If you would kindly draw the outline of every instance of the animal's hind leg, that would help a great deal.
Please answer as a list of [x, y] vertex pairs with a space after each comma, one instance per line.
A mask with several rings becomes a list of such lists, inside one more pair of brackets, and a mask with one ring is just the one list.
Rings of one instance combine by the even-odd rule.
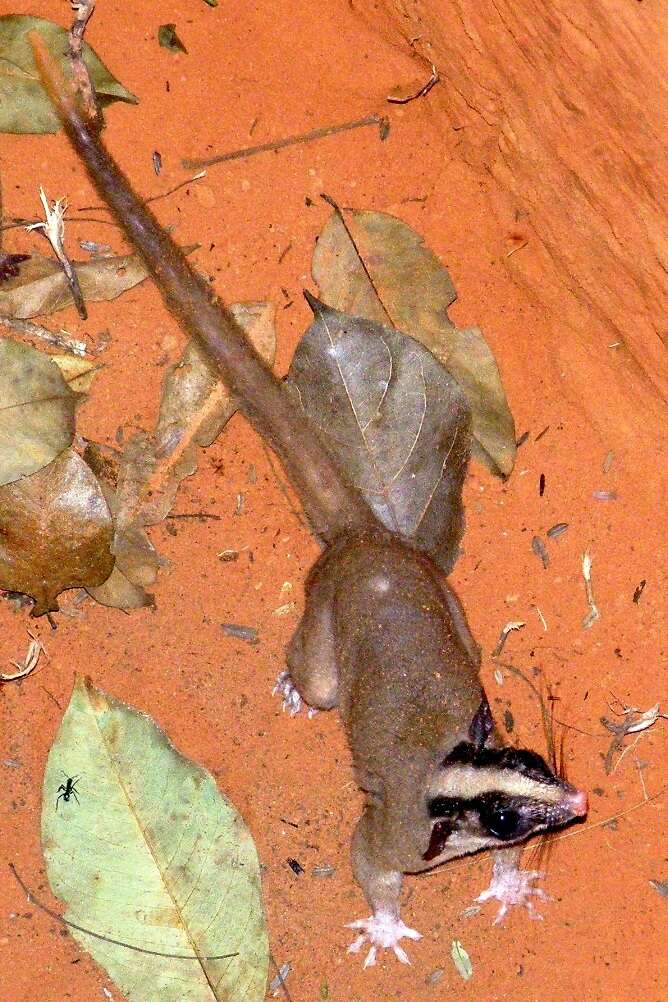
[[286, 682], [309, 706], [320, 709], [330, 709], [338, 704], [338, 675], [335, 650], [331, 589], [320, 581], [315, 581], [309, 591], [304, 616], [287, 649], [288, 672], [279, 682], [277, 690], [283, 694], [288, 708], [298, 711], [300, 706], [295, 707], [292, 695], [285, 692]]

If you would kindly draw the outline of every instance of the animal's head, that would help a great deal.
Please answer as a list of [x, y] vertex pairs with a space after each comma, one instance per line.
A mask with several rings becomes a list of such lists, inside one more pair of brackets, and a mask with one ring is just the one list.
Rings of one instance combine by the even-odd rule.
[[538, 753], [522, 749], [495, 747], [489, 744], [493, 723], [488, 703], [484, 700], [474, 718], [469, 731], [469, 740], [459, 743], [442, 762], [433, 777], [427, 796], [427, 811], [434, 822], [431, 840], [423, 857], [427, 861], [454, 857], [486, 848], [497, 848], [522, 842], [537, 833], [549, 831], [585, 817], [587, 810], [587, 795], [559, 777]]

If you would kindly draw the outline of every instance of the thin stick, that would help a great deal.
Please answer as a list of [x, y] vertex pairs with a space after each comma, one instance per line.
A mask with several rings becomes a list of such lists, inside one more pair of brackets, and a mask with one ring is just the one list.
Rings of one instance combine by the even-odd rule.
[[440, 77], [435, 65], [432, 63], [431, 71], [431, 75], [427, 81], [415, 92], [405, 97], [388, 96], [387, 101], [391, 103], [403, 105], [411, 102], [419, 98], [427, 95], [436, 84], [440, 81]]
[[[144, 204], [153, 203], [170, 196], [182, 188], [207, 176], [206, 171], [202, 170], [197, 174], [192, 177], [182, 181], [164, 192], [143, 199]], [[112, 210], [106, 205], [92, 205], [78, 208], [76, 212], [95, 211], [100, 211], [111, 212]], [[96, 222], [96, 220], [91, 221]]]
[[337, 125], [322, 127], [303, 134], [295, 135], [279, 140], [241, 149], [218, 155], [208, 159], [182, 159], [182, 165], [186, 170], [207, 168], [213, 165], [238, 159], [244, 159], [265, 152], [274, 151], [294, 145], [303, 144], [332, 135], [355, 129], [373, 125], [382, 125], [385, 120], [382, 116], [375, 114], [364, 118]]

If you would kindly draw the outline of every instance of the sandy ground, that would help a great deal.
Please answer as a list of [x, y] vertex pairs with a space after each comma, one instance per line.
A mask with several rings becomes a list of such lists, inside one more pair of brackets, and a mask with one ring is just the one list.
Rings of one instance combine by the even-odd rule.
[[[468, 481], [466, 550], [452, 577], [487, 656], [507, 620], [527, 621], [503, 653], [526, 673], [539, 666], [558, 696], [557, 717], [567, 725], [567, 774], [590, 793], [590, 818], [553, 846], [545, 886], [552, 899], [539, 923], [520, 913], [493, 927], [491, 908], [468, 920], [461, 913], [488, 882], [489, 858], [468, 859], [406, 884], [404, 918], [425, 936], [409, 948], [413, 966], [404, 968], [388, 955], [370, 972], [345, 951], [351, 936], [343, 924], [367, 913], [351, 874], [347, 846], [361, 804], [337, 715], [288, 720], [270, 691], [301, 608], [303, 579], [319, 548], [291, 513], [259, 440], [238, 416], [202, 458], [198, 474], [184, 483], [175, 510], [217, 517], [164, 522], [151, 536], [167, 563], [156, 586], [157, 609], [128, 615], [87, 603], [79, 619], [56, 615], [57, 630], [0, 604], [2, 671], [26, 649], [28, 628], [40, 635], [50, 656], [34, 676], [0, 689], [1, 854], [54, 909], [39, 847], [43, 766], [78, 672], [87, 672], [98, 686], [154, 716], [181, 751], [211, 770], [249, 824], [265, 867], [264, 891], [273, 957], [293, 967], [287, 983], [294, 1001], [456, 998], [495, 1000], [657, 1000], [666, 996], [666, 901], [649, 883], [668, 880], [665, 835], [666, 721], [646, 731], [609, 776], [602, 767], [610, 736], [599, 723], [613, 697], [644, 710], [665, 696], [665, 545], [664, 468], [657, 450], [658, 399], [629, 353], [611, 393], [602, 395], [599, 358], [613, 339], [573, 293], [546, 262], [545, 242], [530, 235], [522, 250], [506, 205], [526, 213], [521, 180], [502, 192], [478, 115], [447, 118], [442, 80], [426, 99], [388, 107], [385, 95], [429, 76], [406, 40], [418, 5], [371, 7], [330, 0], [317, 9], [305, 1], [208, 6], [194, 1], [133, 5], [102, 0], [87, 37], [121, 81], [141, 99], [138, 107], [114, 105], [108, 113], [107, 141], [142, 193], [159, 194], [185, 178], [180, 158], [230, 150], [382, 111], [392, 120], [386, 143], [368, 128], [211, 169], [205, 181], [184, 188], [155, 206], [182, 243], [201, 243], [196, 262], [228, 300], [269, 299], [278, 304], [278, 371], [283, 372], [310, 315], [300, 291], [307, 284], [313, 241], [330, 211], [319, 197], [325, 191], [344, 205], [390, 211], [416, 227], [448, 266], [460, 294], [453, 319], [482, 325], [500, 364], [519, 433], [529, 432], [511, 479], [505, 485], [474, 465]], [[73, 334], [112, 334], [102, 370], [78, 419], [82, 435], [111, 444], [119, 427], [150, 426], [166, 366], [178, 358], [182, 337], [149, 282], [111, 304], [92, 304], [87, 324], [69, 310], [56, 320]], [[116, 1000], [120, 992], [55, 921], [30, 904], [5, 868], [0, 885], [0, 942], [4, 1000], [97, 1000], [106, 986]], [[73, 209], [99, 202], [62, 137], [2, 137], [4, 214], [34, 217], [41, 183], [52, 197], [67, 195]], [[509, 675], [499, 688], [488, 656], [482, 671], [496, 715], [513, 712], [513, 741], [545, 750], [538, 708], [521, 681]], [[587, 234], [592, 229], [585, 214], [569, 247], [587, 280], [615, 281]], [[581, 559], [589, 548], [600, 621], [586, 631]], [[68, 229], [70, 247], [84, 237], [124, 245], [110, 225], [78, 223]], [[551, 544], [548, 570], [531, 550], [531, 538], [560, 521], [569, 530]], [[189, 54], [173, 55], [156, 45], [157, 27], [174, 21]], [[449, 959], [452, 939], [461, 940], [473, 961], [474, 977], [464, 984]], [[255, 626], [261, 638], [255, 648], [222, 634], [224, 621]], [[39, 0], [20, 9], [66, 23], [68, 4]], [[8, 250], [41, 248], [39, 238], [12, 229], [4, 239]], [[581, 351], [563, 366], [552, 348], [578, 336]], [[241, 560], [223, 564], [217, 555], [227, 547], [242, 551]], [[328, 880], [312, 876], [314, 865], [336, 867]], [[162, 153], [163, 174], [154, 177], [152, 151]], [[295, 609], [281, 617], [288, 581]], [[525, 168], [535, 181], [550, 165], [536, 163]], [[296, 877], [286, 858], [298, 858], [306, 873]], [[447, 35], [449, 8], [442, 7], [440, 29]], [[626, 276], [633, 288], [634, 259], [628, 258]], [[597, 500], [595, 491], [615, 492], [615, 500]], [[245, 494], [243, 512], [235, 515], [237, 494]], [[647, 586], [634, 604], [634, 591], [643, 578]], [[533, 189], [535, 212], [547, 211]], [[620, 302], [620, 326], [631, 326]], [[596, 400], [582, 398], [588, 382]]]

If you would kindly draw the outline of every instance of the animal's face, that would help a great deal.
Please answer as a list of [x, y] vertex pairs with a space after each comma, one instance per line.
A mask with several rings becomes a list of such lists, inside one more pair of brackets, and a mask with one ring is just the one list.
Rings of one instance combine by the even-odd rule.
[[486, 747], [491, 728], [485, 728], [483, 733], [475, 731], [475, 722], [471, 726], [478, 741], [462, 742], [447, 756], [434, 776], [427, 797], [427, 810], [434, 823], [431, 840], [423, 859], [437, 861], [439, 857], [449, 858], [485, 848], [495, 848], [520, 842], [535, 834], [560, 827], [586, 815], [587, 796], [556, 775], [540, 755], [523, 749]]

